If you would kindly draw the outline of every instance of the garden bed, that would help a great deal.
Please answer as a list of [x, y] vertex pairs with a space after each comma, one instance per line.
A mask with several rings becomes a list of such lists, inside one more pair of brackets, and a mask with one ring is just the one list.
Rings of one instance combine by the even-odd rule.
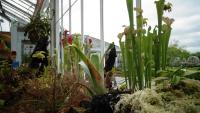
[[200, 111], [200, 81], [189, 79], [185, 79], [180, 81], [180, 83], [172, 87], [168, 80], [164, 82], [159, 84], [151, 89], [147, 89], [136, 92], [133, 94], [129, 94], [123, 95], [122, 99], [119, 101], [115, 107], [116, 108], [115, 113], [166, 113], [199, 113]]

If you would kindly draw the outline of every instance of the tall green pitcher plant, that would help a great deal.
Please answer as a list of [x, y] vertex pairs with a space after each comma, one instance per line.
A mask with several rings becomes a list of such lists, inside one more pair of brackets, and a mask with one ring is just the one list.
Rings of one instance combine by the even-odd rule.
[[[146, 48], [152, 45], [152, 40], [150, 39], [149, 41], [149, 37], [148, 35], [143, 28], [143, 23], [142, 9], [136, 8], [135, 9], [136, 13], [137, 12], [136, 22], [137, 20], [137, 29], [134, 28], [134, 15], [133, 0], [127, 0], [127, 7], [129, 16], [129, 20], [130, 22], [129, 26], [125, 28], [124, 32], [119, 34], [118, 36], [119, 38], [119, 42], [122, 54], [122, 55], [123, 64], [122, 62], [123, 72], [124, 73], [126, 82], [131, 90], [133, 90], [133, 91], [138, 89], [140, 90], [146, 87], [150, 87], [150, 79], [149, 79], [151, 75], [151, 57], [152, 49], [150, 48]], [[146, 45], [144, 44], [147, 43], [147, 46], [145, 47], [142, 45]], [[125, 41], [122, 40], [123, 37], [125, 37]], [[148, 63], [148, 67], [147, 65]]]
[[[142, 17], [143, 10], [140, 8], [142, 7], [134, 8], [133, 7], [134, 0], [126, 0], [129, 17], [129, 26], [126, 27], [123, 32], [118, 35], [120, 47], [121, 48], [122, 58], [123, 63], [122, 64], [123, 73], [125, 77], [126, 82], [129, 88], [133, 91], [137, 90], [138, 89], [140, 90], [147, 87], [151, 87], [151, 79], [153, 68], [153, 63], [155, 68], [154, 70], [160, 70], [160, 63], [161, 61], [162, 65], [163, 70], [166, 64], [166, 54], [170, 35], [171, 31], [171, 20], [168, 18], [163, 18], [163, 12], [158, 12], [159, 16], [158, 17], [158, 26], [155, 27], [153, 31], [152, 31], [150, 26], [147, 30], [143, 28], [146, 23], [147, 25], [147, 19]], [[160, 10], [166, 8], [166, 5], [164, 5], [165, 1], [161, 0], [155, 3], [160, 6], [157, 6], [157, 9]], [[136, 12], [137, 13], [136, 18], [136, 23], [137, 27], [135, 29], [134, 24], [134, 12]], [[162, 25], [162, 21], [163, 19], [166, 24]]]
[[[166, 68], [166, 57], [168, 45], [171, 33], [172, 28], [171, 27], [172, 22], [173, 24], [174, 19], [171, 19], [167, 17], [163, 17], [164, 11], [166, 11], [170, 12], [172, 4], [170, 3], [165, 3], [165, 0], [157, 0], [159, 1], [155, 1], [157, 11], [158, 23], [158, 32], [156, 38], [154, 39], [154, 43], [155, 49], [154, 54], [155, 68], [155, 72], [159, 71], [160, 70], [165, 70]], [[164, 20], [165, 24], [162, 23]]]

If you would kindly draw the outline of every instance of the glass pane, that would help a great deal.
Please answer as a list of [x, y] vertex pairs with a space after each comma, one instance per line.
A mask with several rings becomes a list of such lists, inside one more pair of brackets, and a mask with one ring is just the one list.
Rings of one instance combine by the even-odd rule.
[[29, 1], [33, 3], [34, 4], [38, 3], [37, 2], [37, 0], [26, 0], [24, 1]]
[[[10, 12], [10, 13], [6, 14], [10, 16], [11, 16], [16, 15], [17, 17], [27, 21], [29, 21], [30, 16], [32, 16], [34, 12], [36, 3], [37, 3], [37, 0], [1, 0], [2, 6], [5, 11]], [[13, 14], [10, 14], [11, 12]], [[15, 16], [13, 17], [16, 18]]]
[[[34, 8], [33, 10], [30, 6], [32, 5], [25, 5], [19, 0], [11, 0], [7, 1], [11, 4], [13, 4], [11, 5], [9, 6], [11, 6], [15, 9], [15, 10], [20, 9], [27, 13], [31, 15], [33, 14]], [[18, 8], [16, 8], [12, 6], [12, 5], [17, 6], [16, 7]]]
[[[16, 16], [19, 18], [23, 19], [24, 20], [29, 20], [29, 17], [25, 16], [22, 12], [21, 14], [20, 12], [13, 9], [7, 6], [3, 6], [3, 10], [4, 9], [9, 12], [13, 14], [13, 15], [8, 14], [10, 13], [5, 13], [11, 16], [15, 15]], [[14, 16], [14, 18], [15, 18], [15, 17]]]

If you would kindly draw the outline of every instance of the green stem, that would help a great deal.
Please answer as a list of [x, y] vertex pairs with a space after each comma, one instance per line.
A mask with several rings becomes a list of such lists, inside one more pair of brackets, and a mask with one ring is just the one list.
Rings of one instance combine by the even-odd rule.
[[124, 52], [125, 49], [124, 44], [125, 43], [120, 40], [119, 42], [121, 50], [122, 56], [122, 65], [123, 73], [125, 77], [126, 86], [127, 85], [128, 85], [127, 78], [127, 74], [126, 67], [127, 69], [126, 63], [126, 59], [125, 61], [126, 56], [125, 55], [125, 50]]
[[126, 36], [125, 42], [125, 46], [127, 61], [128, 73], [129, 85], [130, 89], [134, 90], [135, 89], [135, 85], [133, 85], [137, 82], [135, 81], [134, 80], [134, 69], [132, 63], [133, 65], [133, 57], [131, 53], [133, 52], [132, 46], [133, 48], [133, 43], [132, 43], [134, 39], [133, 37], [133, 33], [132, 35], [134, 28], [134, 19], [133, 14], [134, 16], [133, 9], [133, 0], [126, 0], [127, 6], [129, 17], [130, 26], [128, 27], [130, 27]]
[[136, 64], [137, 64], [136, 67], [138, 68], [137, 71], [137, 76], [139, 84], [139, 88], [140, 90], [143, 89], [143, 68], [142, 53], [142, 37], [143, 39], [142, 31], [143, 21], [142, 12], [138, 12], [137, 19], [137, 28], [138, 32], [136, 40], [137, 54], [136, 52], [137, 57], [136, 59], [138, 60]]
[[167, 53], [169, 41], [171, 33], [172, 28], [170, 28], [172, 27], [167, 25], [167, 27], [164, 33], [164, 36], [163, 36], [165, 40], [164, 41], [164, 45], [163, 43], [164, 47], [164, 56], [163, 60], [164, 58], [163, 63], [163, 70], [165, 70], [166, 66], [167, 59], [166, 61], [167, 57]]
[[[155, 57], [155, 71], [156, 73], [159, 69], [160, 71], [160, 62], [162, 57], [163, 59], [162, 49], [161, 51], [162, 45], [162, 41], [161, 43], [162, 37], [162, 33], [161, 35], [162, 27], [162, 22], [163, 12], [165, 0], [160, 0], [155, 2], [156, 4], [157, 11], [158, 21], [158, 36], [156, 37], [155, 44], [156, 48], [154, 49], [156, 49], [156, 53], [154, 57]], [[160, 57], [161, 55], [161, 59]]]

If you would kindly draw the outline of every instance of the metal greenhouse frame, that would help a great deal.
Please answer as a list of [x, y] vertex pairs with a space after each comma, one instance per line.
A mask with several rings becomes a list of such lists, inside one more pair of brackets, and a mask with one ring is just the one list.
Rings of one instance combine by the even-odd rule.
[[[50, 51], [50, 55], [53, 56], [53, 52], [56, 47], [61, 53], [62, 54], [58, 54], [57, 60], [58, 64], [58, 72], [64, 73], [63, 69], [62, 71], [60, 65], [63, 61], [63, 49], [60, 45], [60, 40], [61, 40], [60, 36], [60, 32], [63, 32], [63, 17], [66, 12], [69, 12], [69, 30], [71, 35], [71, 24], [72, 20], [71, 13], [71, 9], [72, 7], [78, 0], [72, 3], [72, 0], [68, 0], [69, 8], [65, 13], [63, 10], [63, 0], [1, 0], [0, 3], [0, 16], [4, 18], [10, 22], [15, 21], [17, 21], [23, 24], [28, 24], [26, 23], [30, 22], [30, 18], [34, 18], [34, 16], [38, 13], [46, 12], [43, 10], [49, 11], [50, 13], [51, 28], [51, 36]], [[100, 6], [100, 10], [99, 15], [100, 13], [100, 23], [99, 21], [100, 26], [100, 30], [101, 48], [101, 55], [103, 55], [104, 51], [104, 16], [104, 11], [103, 0], [99, 0]], [[84, 34], [84, 0], [80, 0], [81, 4], [80, 8], [81, 16], [81, 20], [80, 18], [81, 24], [81, 35], [83, 38]], [[61, 10], [61, 16], [60, 14], [59, 16], [60, 12]]]

